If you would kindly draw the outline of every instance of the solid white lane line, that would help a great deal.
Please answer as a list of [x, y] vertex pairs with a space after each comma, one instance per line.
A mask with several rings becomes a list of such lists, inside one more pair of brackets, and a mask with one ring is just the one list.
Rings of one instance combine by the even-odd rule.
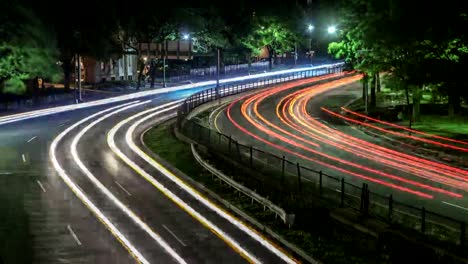
[[103, 110], [85, 118], [74, 124], [63, 131], [53, 140], [49, 150], [49, 157], [53, 164], [54, 168], [65, 183], [83, 203], [105, 226], [138, 262], [145, 264], [149, 264], [149, 261], [145, 259], [142, 255], [124, 235], [120, 231], [102, 212], [88, 197], [74, 181], [67, 175], [65, 171], [60, 165], [56, 157], [56, 149], [58, 144], [70, 131], [91, 119], [102, 114], [129, 104], [127, 103]]
[[115, 181], [116, 184], [129, 196], [131, 196], [131, 193], [122, 186], [119, 182]]
[[37, 183], [44, 193], [46, 192], [46, 190], [42, 184], [39, 180], [36, 181]]
[[[113, 152], [118, 156], [134, 170], [144, 178], [187, 213], [220, 238], [234, 250], [251, 263], [263, 263], [244, 248], [236, 241], [214, 224], [203, 216], [184, 201], [149, 174], [140, 167], [120, 150], [116, 145], [115, 140], [115, 135], [120, 128], [131, 120], [138, 116], [145, 115], [156, 109], [149, 109], [121, 121], [108, 132], [107, 139], [108, 144]], [[158, 111], [146, 116], [151, 118], [156, 115], [175, 109], [178, 105], [171, 107], [165, 107], [164, 110]], [[127, 130], [126, 139], [128, 141], [131, 134]]]
[[[137, 121], [129, 127], [126, 133], [126, 142], [132, 150], [134, 152], [148, 163], [188, 193], [194, 198], [199, 201], [238, 228], [265, 247], [271, 252], [287, 263], [296, 263], [297, 261], [275, 246], [273, 243], [262, 236], [255, 230], [245, 224], [221, 208], [216, 205], [178, 177], [149, 156], [136, 145], [133, 140], [133, 134], [135, 130], [139, 125], [158, 114], [159, 113], [152, 113]], [[142, 176], [144, 175], [155, 187], [158, 182], [135, 164], [134, 169], [140, 170]], [[141, 113], [128, 118], [116, 126], [120, 126], [139, 116], [140, 116], [146, 113]], [[245, 254], [249, 254], [247, 251], [238, 245], [233, 244], [239, 250]], [[119, 157], [128, 159], [122, 153]], [[226, 235], [227, 240], [232, 239]], [[212, 228], [217, 228], [214, 224]], [[251, 256], [253, 261], [256, 259]]]
[[79, 246], [83, 245], [82, 244], [81, 241], [80, 241], [75, 233], [72, 229], [70, 225], [67, 225], [67, 228], [74, 239]]
[[468, 208], [466, 208], [462, 206], [454, 204], [448, 202], [442, 201], [442, 203], [443, 203], [450, 206], [460, 209], [468, 211]]
[[[113, 111], [93, 121], [80, 131], [74, 138], [70, 147], [71, 153], [75, 162], [81, 170], [96, 187], [103, 193], [124, 213], [138, 226], [144, 231], [178, 263], [185, 264], [185, 260], [180, 256], [175, 251], [160, 235], [151, 229], [145, 222], [123, 203], [107, 188], [94, 176], [84, 164], [78, 155], [77, 146], [78, 143], [84, 134], [97, 124], [110, 117], [111, 116], [128, 109], [134, 107], [151, 102], [150, 100], [140, 103], [129, 105]], [[162, 105], [157, 108], [162, 108], [167, 105]]]
[[34, 140], [37, 136], [35, 136], [31, 138], [26, 142], [29, 143]]
[[179, 243], [185, 247], [186, 245], [183, 241], [176, 236], [167, 226], [163, 224], [162, 226], [176, 239]]
[[22, 156], [22, 160], [24, 164], [26, 161], [25, 155], [23, 153]]

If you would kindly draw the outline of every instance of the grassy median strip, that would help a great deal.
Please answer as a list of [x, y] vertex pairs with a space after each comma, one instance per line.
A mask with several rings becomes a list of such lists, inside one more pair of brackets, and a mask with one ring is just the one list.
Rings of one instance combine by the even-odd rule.
[[[227, 201], [234, 205], [273, 230], [282, 236], [287, 240], [296, 245], [315, 258], [325, 263], [372, 263], [376, 262], [375, 250], [369, 248], [369, 242], [364, 239], [359, 239], [355, 232], [335, 225], [327, 221], [312, 221], [307, 228], [298, 226], [294, 226], [289, 228], [275, 218], [274, 214], [267, 210], [265, 211], [263, 207], [249, 198], [236, 192], [231, 188], [214, 177], [202, 167], [197, 162], [192, 155], [190, 145], [177, 139], [173, 132], [173, 122], [169, 122], [159, 125], [147, 132], [144, 137], [145, 143], [152, 151], [184, 173], [201, 183]], [[236, 171], [236, 168], [229, 168], [227, 164], [220, 162], [216, 165], [217, 159], [210, 156], [209, 161], [219, 169], [229, 176], [229, 171]]]

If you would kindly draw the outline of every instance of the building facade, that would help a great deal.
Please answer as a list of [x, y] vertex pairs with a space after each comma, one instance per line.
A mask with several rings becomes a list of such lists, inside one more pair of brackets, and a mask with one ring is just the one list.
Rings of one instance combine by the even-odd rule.
[[137, 56], [133, 54], [125, 54], [118, 58], [112, 58], [105, 60], [101, 61], [91, 57], [84, 57], [82, 60], [82, 78], [85, 83], [97, 83], [109, 81], [120, 80], [132, 80], [136, 79], [137, 73]]

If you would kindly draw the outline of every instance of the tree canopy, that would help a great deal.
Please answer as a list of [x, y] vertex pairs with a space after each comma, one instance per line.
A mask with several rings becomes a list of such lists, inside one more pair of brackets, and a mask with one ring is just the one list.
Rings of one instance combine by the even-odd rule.
[[37, 76], [56, 79], [59, 78], [59, 72], [57, 64], [58, 53], [55, 44], [54, 37], [34, 14], [31, 10], [21, 6], [16, 3], [2, 3], [0, 5], [0, 87], [3, 87], [2, 91], [6, 93], [14, 93], [19, 94], [24, 92], [26, 87], [23, 81], [33, 78]]
[[460, 76], [461, 71], [466, 65], [466, 60], [468, 53], [468, 43], [466, 27], [468, 28], [467, 10], [455, 1], [443, 3], [415, 1], [410, 4], [401, 0], [343, 0], [342, 3], [340, 27], [342, 31], [342, 41], [329, 44], [329, 52], [337, 57], [344, 58], [358, 69], [366, 73], [371, 73], [386, 71], [396, 76], [403, 83], [402, 88], [411, 85], [421, 88], [425, 85], [440, 85], [449, 97], [449, 101], [457, 101], [466, 91], [466, 82]]

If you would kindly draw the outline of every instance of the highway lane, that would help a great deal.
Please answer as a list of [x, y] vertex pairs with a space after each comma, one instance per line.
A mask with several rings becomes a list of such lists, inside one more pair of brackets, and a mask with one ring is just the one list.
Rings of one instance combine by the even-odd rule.
[[[289, 160], [296, 161], [315, 169], [319, 168], [330, 175], [345, 177], [347, 181], [360, 185], [364, 180], [358, 175], [372, 175], [373, 178], [365, 181], [376, 179], [395, 184], [394, 186], [383, 186], [381, 182], [370, 183], [370, 190], [387, 196], [392, 194], [395, 199], [403, 202], [419, 206], [424, 206], [429, 210], [435, 211], [459, 219], [468, 219], [467, 208], [468, 202], [465, 197], [466, 191], [466, 185], [463, 180], [450, 187], [443, 181], [447, 179], [429, 180], [420, 178], [421, 175], [408, 171], [396, 170], [397, 165], [389, 166], [377, 161], [357, 155], [357, 148], [344, 151], [341, 144], [345, 141], [345, 137], [339, 138], [338, 131], [365, 141], [381, 144], [378, 140], [357, 131], [332, 118], [323, 111], [320, 107], [338, 108], [351, 100], [360, 96], [359, 85], [347, 86], [337, 89], [317, 86], [311, 90], [313, 94], [306, 103], [301, 105], [302, 109], [298, 106], [286, 107], [286, 112], [290, 119], [298, 123], [302, 114], [304, 119], [299, 126], [287, 125], [287, 120], [274, 112], [278, 105], [284, 106], [288, 102], [280, 100], [293, 93], [294, 89], [288, 89], [276, 92], [266, 91], [263, 99], [259, 96], [252, 96], [239, 101], [231, 105], [230, 113], [233, 120], [229, 120], [225, 110], [216, 120], [216, 126], [242, 143], [250, 144], [280, 155], [284, 154]], [[390, 174], [400, 176], [405, 180], [413, 180], [419, 183], [430, 185], [441, 190], [432, 189], [427, 191], [428, 187], [420, 186], [415, 187], [410, 183], [388, 178]], [[401, 187], [413, 189], [418, 192], [429, 193], [435, 199], [427, 199], [416, 193], [409, 194], [407, 189], [402, 191]], [[327, 136], [316, 136], [324, 131], [331, 134]], [[466, 177], [466, 171], [457, 173], [461, 177]], [[309, 126], [318, 120], [322, 125]], [[250, 131], [255, 131], [251, 136], [246, 136]], [[349, 173], [359, 173], [351, 177]], [[357, 167], [349, 163], [357, 164], [362, 167]]]

